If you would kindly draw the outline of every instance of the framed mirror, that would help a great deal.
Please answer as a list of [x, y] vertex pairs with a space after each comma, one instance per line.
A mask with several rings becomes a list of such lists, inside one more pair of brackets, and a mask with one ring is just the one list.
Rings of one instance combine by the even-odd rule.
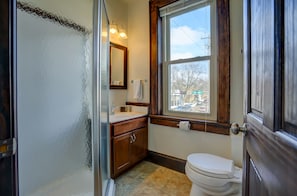
[[110, 89], [127, 89], [127, 47], [122, 46], [111, 42], [110, 45]]

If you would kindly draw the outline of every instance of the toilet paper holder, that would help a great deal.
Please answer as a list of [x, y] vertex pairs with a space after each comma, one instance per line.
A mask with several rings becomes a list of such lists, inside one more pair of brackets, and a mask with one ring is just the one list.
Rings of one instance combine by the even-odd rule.
[[180, 121], [177, 125], [180, 129], [185, 130], [190, 130], [190, 125], [191, 127], [190, 121]]

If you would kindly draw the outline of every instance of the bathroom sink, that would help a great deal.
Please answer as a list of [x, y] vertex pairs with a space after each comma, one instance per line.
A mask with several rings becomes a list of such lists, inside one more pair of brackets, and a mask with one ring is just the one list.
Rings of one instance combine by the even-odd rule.
[[110, 115], [109, 121], [111, 122], [109, 123], [113, 123], [117, 122], [131, 119], [147, 115], [147, 113], [139, 112], [117, 112], [114, 114]]
[[112, 114], [116, 117], [121, 117], [132, 116], [139, 113], [134, 112], [117, 112], [114, 114]]

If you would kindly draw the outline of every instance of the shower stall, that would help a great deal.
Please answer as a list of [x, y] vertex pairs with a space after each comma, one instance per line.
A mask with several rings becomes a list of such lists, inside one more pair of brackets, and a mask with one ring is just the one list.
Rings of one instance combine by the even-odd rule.
[[103, 0], [20, 0], [16, 2], [17, 10], [17, 37], [16, 96], [16, 121], [18, 136], [18, 172], [19, 196], [52, 195], [107, 195], [113, 182], [109, 179], [109, 129], [108, 108], [109, 70], [108, 59], [109, 51], [108, 20]]

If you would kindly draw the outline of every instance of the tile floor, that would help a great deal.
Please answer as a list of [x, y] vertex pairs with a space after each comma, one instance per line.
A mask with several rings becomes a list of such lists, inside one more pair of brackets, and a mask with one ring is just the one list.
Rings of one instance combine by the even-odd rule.
[[185, 174], [163, 167], [147, 161], [143, 161], [130, 170], [119, 177], [115, 180], [116, 188], [115, 196], [188, 196], [190, 192], [191, 187], [191, 183]]

